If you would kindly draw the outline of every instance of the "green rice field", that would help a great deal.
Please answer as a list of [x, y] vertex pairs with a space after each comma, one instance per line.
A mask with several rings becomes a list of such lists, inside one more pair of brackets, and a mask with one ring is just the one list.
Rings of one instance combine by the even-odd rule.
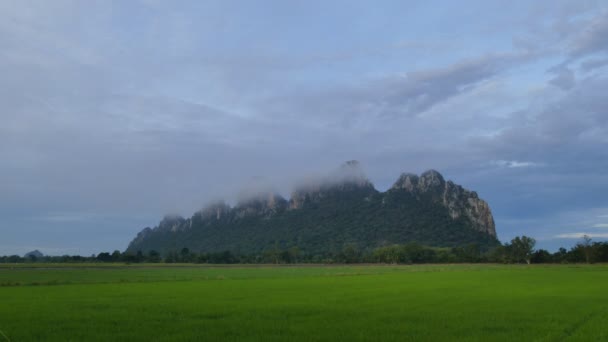
[[520, 265], [318, 266], [97, 265], [33, 264], [35, 265], [0, 265], [0, 341], [232, 341], [237, 340], [268, 341], [608, 341], [608, 265], [558, 265], [528, 266]]

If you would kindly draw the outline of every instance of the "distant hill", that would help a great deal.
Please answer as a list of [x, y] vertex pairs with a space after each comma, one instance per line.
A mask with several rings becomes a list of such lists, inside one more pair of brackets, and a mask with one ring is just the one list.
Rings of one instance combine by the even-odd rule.
[[239, 202], [236, 206], [232, 207], [223, 202], [212, 204], [195, 213], [192, 217], [166, 216], [156, 228], [144, 228], [128, 246], [127, 253], [140, 251], [147, 253], [154, 250], [164, 254], [170, 251], [177, 251], [185, 247], [191, 251], [208, 253], [226, 251], [242, 254], [256, 254], [272, 249], [298, 247], [301, 253], [309, 255], [331, 255], [341, 250], [346, 245], [353, 245], [362, 250], [369, 250], [382, 246], [411, 242], [440, 247], [453, 247], [474, 244], [486, 248], [498, 245], [494, 221], [488, 204], [475, 193], [445, 179], [438, 171], [430, 170], [418, 175], [402, 174], [387, 192], [378, 192], [365, 175], [356, 161], [350, 161], [343, 165], [338, 171], [315, 183], [298, 187], [288, 200], [275, 193], [262, 194]]
[[25, 258], [33, 258], [35, 259], [44, 257], [44, 254], [38, 250], [34, 250], [29, 252], [24, 255]]

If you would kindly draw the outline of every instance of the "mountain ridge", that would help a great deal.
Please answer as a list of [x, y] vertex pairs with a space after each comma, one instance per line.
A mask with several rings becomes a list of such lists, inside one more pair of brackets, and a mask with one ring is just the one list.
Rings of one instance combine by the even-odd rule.
[[198, 211], [190, 219], [179, 216], [165, 216], [156, 228], [145, 227], [130, 243], [127, 252], [147, 252], [154, 250], [163, 253], [184, 248], [200, 252], [214, 252], [226, 250], [241, 253], [259, 253], [278, 246], [282, 248], [299, 247], [306, 253], [321, 255], [331, 254], [346, 244], [354, 244], [365, 250], [396, 243], [415, 242], [441, 247], [451, 247], [474, 243], [483, 246], [497, 246], [495, 224], [489, 205], [473, 191], [468, 190], [450, 180], [446, 181], [437, 170], [424, 171], [420, 176], [409, 173], [402, 173], [395, 183], [385, 192], [378, 191], [365, 175], [357, 161], [348, 161], [333, 174], [320, 181], [296, 187], [288, 200], [273, 192], [262, 193], [240, 200], [233, 208], [224, 201], [214, 202]]

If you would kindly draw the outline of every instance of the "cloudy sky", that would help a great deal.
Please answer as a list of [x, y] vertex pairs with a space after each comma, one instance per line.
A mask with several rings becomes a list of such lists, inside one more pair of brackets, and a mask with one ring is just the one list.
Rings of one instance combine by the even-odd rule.
[[419, 172], [433, 168], [488, 200], [496, 219], [498, 235], [503, 242], [523, 233], [536, 238], [541, 248], [571, 247], [585, 232], [598, 241], [608, 237], [608, 1], [309, 1], [53, 1], [3, 0], [0, 9], [0, 254], [24, 253], [36, 248], [47, 254], [89, 254], [124, 248], [141, 228], [155, 225], [166, 212], [190, 215], [210, 201], [221, 197], [232, 201], [240, 190], [261, 182], [270, 183], [287, 196], [294, 181], [333, 168], [349, 159], [359, 159], [379, 191], [388, 188], [401, 172]]

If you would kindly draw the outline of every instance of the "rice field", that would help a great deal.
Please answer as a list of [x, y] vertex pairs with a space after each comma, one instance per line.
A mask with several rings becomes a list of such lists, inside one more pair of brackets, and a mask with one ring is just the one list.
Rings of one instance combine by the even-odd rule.
[[405, 266], [241, 266], [157, 265], [35, 264], [33, 265], [0, 265], [0, 341], [241, 341], [510, 341], [608, 341], [608, 265], [439, 265]]

